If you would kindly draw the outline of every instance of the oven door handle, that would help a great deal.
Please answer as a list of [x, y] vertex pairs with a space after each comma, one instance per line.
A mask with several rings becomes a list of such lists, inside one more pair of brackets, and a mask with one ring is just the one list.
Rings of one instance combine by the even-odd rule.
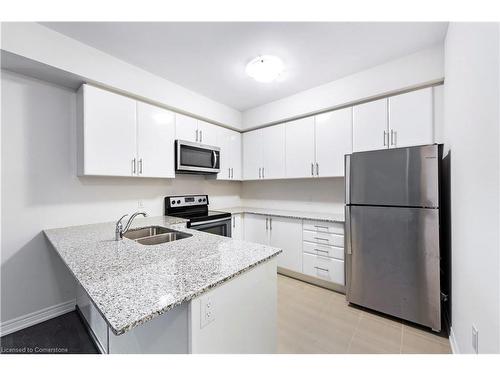
[[190, 223], [192, 228], [195, 226], [207, 224], [220, 222], [227, 221], [231, 221], [231, 218], [229, 217], [224, 217], [226, 218], [221, 218], [217, 219], [202, 221], [198, 222]]

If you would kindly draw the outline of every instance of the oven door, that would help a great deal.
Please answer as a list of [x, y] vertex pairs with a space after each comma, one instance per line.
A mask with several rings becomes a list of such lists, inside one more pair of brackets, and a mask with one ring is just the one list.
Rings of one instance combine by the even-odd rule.
[[231, 237], [231, 217], [228, 218], [209, 220], [201, 222], [196, 222], [190, 225], [190, 228], [193, 229], [210, 233], [218, 235], [227, 237]]
[[176, 173], [208, 174], [217, 173], [220, 171], [220, 147], [212, 146], [181, 140], [176, 140]]

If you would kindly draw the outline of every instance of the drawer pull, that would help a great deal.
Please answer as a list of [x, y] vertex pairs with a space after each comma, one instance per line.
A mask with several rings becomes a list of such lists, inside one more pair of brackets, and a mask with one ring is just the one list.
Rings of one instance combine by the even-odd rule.
[[329, 252], [325, 250], [315, 249], [317, 248], [313, 249], [318, 252], [324, 253], [328, 254]]
[[329, 270], [327, 269], [315, 266], [314, 268], [318, 270], [324, 271], [325, 272], [329, 272]]
[[325, 241], [329, 242], [329, 239], [326, 238], [314, 237], [314, 239], [319, 240]]
[[319, 228], [327, 229], [330, 228], [326, 226], [314, 225], [314, 227]]

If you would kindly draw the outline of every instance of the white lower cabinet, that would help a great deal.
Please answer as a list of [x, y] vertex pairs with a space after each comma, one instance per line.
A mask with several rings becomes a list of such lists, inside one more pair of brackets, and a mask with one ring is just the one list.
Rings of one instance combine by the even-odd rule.
[[231, 224], [231, 238], [239, 240], [243, 240], [244, 235], [243, 228], [243, 219], [242, 214], [234, 214], [232, 215]]
[[246, 241], [253, 242], [265, 245], [269, 245], [269, 230], [268, 217], [263, 215], [249, 214], [245, 213], [244, 220], [244, 237]]
[[270, 216], [269, 219], [270, 243], [271, 246], [281, 248], [283, 252], [278, 257], [278, 267], [283, 268], [297, 272], [302, 272], [301, 239], [302, 220], [274, 217]]
[[303, 270], [304, 274], [337, 284], [344, 285], [344, 262], [341, 260], [322, 256], [305, 253], [303, 255]]

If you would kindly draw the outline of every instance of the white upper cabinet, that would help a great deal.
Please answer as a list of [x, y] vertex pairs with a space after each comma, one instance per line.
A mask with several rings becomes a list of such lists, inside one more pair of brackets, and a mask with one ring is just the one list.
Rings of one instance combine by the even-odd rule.
[[78, 175], [132, 176], [137, 165], [136, 154], [136, 101], [132, 99], [119, 95], [88, 85], [83, 85], [78, 92], [78, 138]]
[[243, 143], [243, 180], [255, 180], [261, 178], [262, 174], [263, 156], [262, 130], [258, 129], [258, 130], [251, 131], [243, 133], [242, 137]]
[[261, 139], [263, 151], [263, 161], [261, 178], [266, 179], [273, 179], [285, 177], [285, 124], [279, 124], [262, 129], [261, 135]]
[[431, 87], [419, 90], [395, 96], [389, 98], [389, 144], [391, 148], [398, 147], [403, 147], [430, 144], [434, 142], [433, 115], [433, 90]]
[[217, 131], [220, 127], [204, 121], [200, 120], [198, 120], [198, 126], [199, 142], [204, 144], [211, 145], [216, 145], [217, 139]]
[[315, 172], [314, 166], [315, 160], [315, 121], [313, 116], [286, 123], [286, 177], [291, 178], [313, 177]]
[[184, 115], [180, 114], [176, 114], [176, 125], [175, 123], [176, 131], [176, 139], [184, 140], [192, 142], [198, 142], [199, 137], [198, 130], [198, 120], [194, 118]]
[[388, 99], [382, 99], [355, 106], [353, 108], [353, 152], [374, 150], [387, 148], [388, 146], [389, 131], [388, 127], [387, 104]]
[[350, 107], [315, 116], [315, 172], [318, 177], [329, 177], [344, 176], [344, 155], [352, 153], [352, 107]]
[[217, 131], [219, 127], [210, 123], [177, 113], [176, 118], [176, 139], [178, 139], [210, 145], [216, 145], [217, 139]]
[[217, 137], [215, 145], [221, 148], [220, 167], [220, 171], [217, 175], [217, 179], [222, 180], [241, 180], [241, 133], [221, 127], [217, 127]]
[[145, 177], [160, 177], [175, 178], [174, 159], [175, 121], [175, 115], [173, 112], [141, 102], [137, 102], [137, 175]]

